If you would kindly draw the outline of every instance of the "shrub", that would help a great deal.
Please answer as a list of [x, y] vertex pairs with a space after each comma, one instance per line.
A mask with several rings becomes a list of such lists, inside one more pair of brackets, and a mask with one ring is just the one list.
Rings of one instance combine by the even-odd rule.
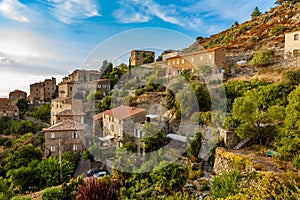
[[63, 194], [62, 188], [54, 187], [50, 188], [46, 188], [42, 194], [41, 199], [44, 200], [59, 200], [63, 199], [64, 195]]
[[254, 53], [252, 58], [250, 62], [250, 65], [253, 67], [263, 67], [268, 65], [271, 64], [272, 60], [274, 56], [274, 52], [275, 51], [271, 50], [262, 49], [255, 52]]
[[274, 27], [271, 32], [271, 35], [273, 35], [277, 36], [285, 32], [286, 28], [284, 26], [280, 25], [281, 26]]
[[85, 179], [85, 183], [84, 184], [80, 186], [78, 194], [76, 198], [78, 200], [87, 200], [85, 199], [91, 200], [95, 200], [118, 199], [120, 194], [119, 195], [119, 190], [120, 186], [118, 182], [111, 179], [108, 177], [106, 180], [103, 176], [103, 178], [97, 179], [93, 178], [89, 178]]
[[296, 169], [300, 169], [300, 154], [297, 154], [293, 159], [293, 164]]

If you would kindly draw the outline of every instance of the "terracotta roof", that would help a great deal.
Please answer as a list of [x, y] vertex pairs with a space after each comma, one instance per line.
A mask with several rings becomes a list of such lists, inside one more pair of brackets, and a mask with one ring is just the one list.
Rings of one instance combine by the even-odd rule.
[[71, 104], [75, 102], [80, 102], [82, 101], [77, 99], [73, 99], [70, 97], [58, 97], [58, 98], [51, 100], [53, 101], [60, 102], [58, 101], [63, 102], [67, 104]]
[[83, 130], [85, 129], [85, 125], [73, 120], [69, 119], [65, 120], [54, 125], [45, 130], [46, 132], [55, 131], [70, 131]]
[[143, 112], [147, 110], [143, 109], [122, 105], [120, 106], [103, 112], [104, 115], [109, 115], [121, 120], [126, 118], [137, 114]]
[[28, 94], [25, 92], [17, 89], [11, 92], [9, 93], [12, 94], [17, 93]]
[[19, 111], [18, 107], [16, 106], [0, 106], [0, 110], [3, 111], [15, 111], [15, 110]]
[[103, 112], [101, 113], [99, 113], [93, 116], [93, 118], [94, 120], [98, 120], [102, 118], [103, 118]]
[[10, 101], [10, 99], [6, 98], [0, 98], [0, 101]]
[[207, 49], [197, 51], [189, 52], [184, 54], [178, 55], [168, 58], [165, 59], [168, 60], [176, 58], [184, 58], [186, 56], [190, 55], [194, 55], [201, 54], [214, 51], [218, 49], [222, 49], [224, 47], [217, 47], [213, 48]]
[[86, 114], [84, 112], [76, 111], [74, 111], [70, 109], [67, 109], [55, 115], [58, 116], [83, 116]]

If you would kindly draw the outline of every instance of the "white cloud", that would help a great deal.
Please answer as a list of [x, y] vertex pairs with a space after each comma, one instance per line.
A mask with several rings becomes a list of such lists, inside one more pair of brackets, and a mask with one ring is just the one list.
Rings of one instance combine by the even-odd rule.
[[114, 11], [113, 15], [119, 22], [124, 23], [135, 23], [148, 22], [155, 17], [156, 17], [166, 22], [167, 22], [181, 26], [185, 25], [181, 22], [180, 17], [173, 15], [175, 14], [174, 9], [171, 8], [167, 6], [162, 6], [152, 0], [146, 0], [142, 1], [136, 0], [127, 1], [119, 0], [120, 8]]
[[101, 15], [98, 11], [98, 5], [96, 0], [48, 0], [48, 2], [52, 8], [50, 9], [52, 13], [53, 16], [62, 22], [66, 24], [71, 24], [76, 23], [81, 20], [91, 18], [89, 17], [101, 16]]
[[28, 17], [26, 16], [29, 10], [25, 5], [16, 0], [3, 0], [0, 4], [0, 13], [3, 17], [17, 21], [22, 22], [28, 22], [30, 21]]

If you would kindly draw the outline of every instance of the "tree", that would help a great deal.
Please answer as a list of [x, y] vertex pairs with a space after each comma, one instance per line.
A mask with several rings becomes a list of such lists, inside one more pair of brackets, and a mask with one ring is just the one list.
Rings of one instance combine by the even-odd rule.
[[24, 146], [21, 146], [17, 149], [16, 150], [12, 149], [10, 151], [7, 158], [8, 163], [7, 163], [5, 167], [9, 170], [12, 169], [17, 169], [23, 166], [27, 167], [29, 163], [35, 160], [41, 161], [42, 159], [43, 154], [40, 148], [35, 147], [31, 144], [28, 144]]
[[36, 132], [36, 128], [33, 122], [31, 121], [27, 121], [23, 120], [19, 122], [15, 128], [15, 132], [18, 134], [22, 135], [28, 133], [32, 133], [30, 132], [34, 133]]
[[21, 168], [13, 169], [12, 169], [7, 172], [7, 177], [9, 177], [9, 180], [13, 185], [19, 192], [23, 193], [26, 191], [35, 191], [40, 184], [40, 175], [37, 166], [39, 162], [38, 160], [34, 160], [26, 166], [25, 165], [20, 167]]
[[107, 61], [108, 60], [104, 60], [100, 69], [100, 72], [102, 76], [102, 78], [108, 78], [110, 73], [111, 73], [113, 69], [113, 65], [112, 63]]
[[248, 91], [243, 97], [236, 98], [233, 105], [233, 117], [239, 120], [241, 124], [239, 126], [236, 130], [236, 133], [242, 138], [258, 138], [261, 145], [262, 143], [263, 131], [263, 127], [274, 123], [283, 119], [274, 119], [272, 118], [274, 110], [283, 111], [278, 105], [266, 104], [263, 97], [267, 95], [264, 89], [265, 87], [261, 87], [261, 88]]
[[93, 93], [89, 93], [89, 95], [87, 97], [88, 102], [91, 102], [97, 100], [101, 100], [103, 96], [104, 95], [100, 92], [91, 92]]
[[49, 187], [58, 185], [63, 183], [66, 179], [67, 175], [70, 175], [74, 173], [74, 167], [72, 163], [64, 159], [62, 161], [62, 168], [63, 180], [60, 180], [60, 163], [59, 158], [49, 158], [42, 161], [38, 164], [38, 168], [40, 172], [39, 175], [41, 179], [41, 184], [44, 188], [44, 186]]
[[171, 140], [167, 135], [161, 132], [155, 132], [157, 133], [153, 135], [148, 137], [142, 137], [144, 138], [140, 141], [144, 144], [143, 146], [145, 153], [147, 153], [151, 152], [156, 151], [168, 144]]
[[188, 152], [189, 156], [193, 157], [198, 158], [198, 155], [200, 151], [202, 144], [202, 137], [203, 139], [201, 131], [197, 131], [194, 138], [191, 143], [188, 147], [187, 150], [187, 154]]
[[274, 56], [274, 51], [272, 50], [260, 49], [262, 50], [256, 50], [258, 51], [254, 52], [253, 56], [250, 62], [250, 65], [253, 67], [263, 67], [268, 65], [272, 63], [272, 60]]
[[253, 19], [261, 15], [262, 14], [259, 9], [260, 8], [256, 7], [255, 8], [251, 14], [251, 18]]
[[160, 193], [169, 194], [174, 194], [179, 191], [181, 191], [188, 178], [188, 174], [185, 168], [181, 165], [173, 162], [169, 163], [166, 162], [166, 161], [162, 161], [150, 174], [150, 176], [153, 183], [157, 189]]
[[286, 158], [287, 159], [296, 157], [300, 155], [300, 122], [299, 124], [300, 118], [300, 86], [299, 86], [288, 96], [289, 102], [286, 108], [286, 117], [284, 121], [284, 125], [279, 135], [275, 144], [280, 154]]
[[51, 110], [51, 105], [49, 104], [45, 104], [40, 106], [33, 112], [33, 117], [37, 119], [41, 120], [45, 122], [49, 122], [50, 118], [51, 114], [50, 116]]
[[86, 149], [83, 153], [83, 159], [85, 160], [89, 160], [90, 162], [94, 162], [94, 156], [87, 150]]
[[23, 114], [25, 114], [28, 110], [29, 105], [29, 101], [28, 100], [24, 98], [19, 98], [16, 104], [16, 105], [19, 109], [19, 111]]
[[4, 200], [8, 200], [11, 199], [12, 196], [14, 196], [13, 188], [9, 186], [9, 184], [8, 180], [0, 176], [0, 199]]
[[111, 107], [111, 103], [112, 99], [111, 96], [107, 96], [103, 98], [102, 101], [97, 104], [98, 109], [101, 113], [102, 112], [106, 110], [109, 110]]
[[147, 53], [143, 52], [142, 57], [143, 55], [143, 64], [153, 63], [154, 62], [154, 58], [152, 54], [151, 53]]
[[206, 85], [201, 83], [195, 83], [191, 85], [193, 86], [192, 87], [196, 96], [198, 103], [199, 112], [200, 111], [205, 112], [211, 110], [211, 98], [210, 94]]

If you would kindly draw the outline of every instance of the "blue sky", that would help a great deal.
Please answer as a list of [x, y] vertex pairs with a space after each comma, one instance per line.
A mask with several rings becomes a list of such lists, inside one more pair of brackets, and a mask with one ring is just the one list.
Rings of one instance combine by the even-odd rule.
[[73, 0], [0, 0], [0, 97], [8, 96], [9, 91], [16, 89], [29, 90], [29, 84], [54, 76], [60, 81], [60, 78], [75, 69], [85, 66], [91, 68], [99, 68], [103, 60], [107, 59], [117, 63], [127, 60], [128, 52], [133, 49], [152, 48], [159, 53], [166, 49], [181, 49], [191, 44], [197, 36], [209, 36], [230, 27], [236, 21], [241, 23], [250, 19], [250, 14], [257, 5], [262, 12], [269, 10], [274, 5], [272, 0], [176, 0], [162, 0]]

